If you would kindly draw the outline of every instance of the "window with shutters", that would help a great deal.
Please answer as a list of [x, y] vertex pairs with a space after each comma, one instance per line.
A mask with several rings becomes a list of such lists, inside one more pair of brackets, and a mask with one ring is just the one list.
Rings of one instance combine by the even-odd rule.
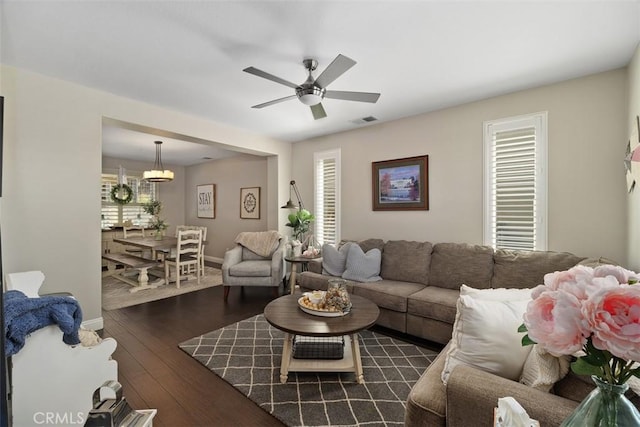
[[547, 112], [493, 121], [484, 122], [485, 175], [484, 173], [484, 244], [497, 248], [521, 250], [547, 250]]
[[315, 205], [315, 238], [320, 244], [333, 244], [337, 243], [340, 236], [340, 226], [339, 222], [340, 214], [340, 150], [331, 150], [322, 152], [314, 153], [314, 168], [315, 176], [314, 183]]
[[111, 227], [122, 224], [126, 221], [130, 221], [134, 225], [146, 226], [152, 216], [144, 212], [142, 205], [156, 198], [156, 184], [142, 179], [142, 176], [127, 176], [127, 183], [131, 188], [133, 193], [133, 197], [130, 203], [123, 205], [113, 202], [111, 198], [111, 194], [112, 188], [118, 184], [118, 174], [113, 174], [103, 173], [101, 181], [101, 200], [102, 204], [101, 213], [101, 220], [102, 228]]

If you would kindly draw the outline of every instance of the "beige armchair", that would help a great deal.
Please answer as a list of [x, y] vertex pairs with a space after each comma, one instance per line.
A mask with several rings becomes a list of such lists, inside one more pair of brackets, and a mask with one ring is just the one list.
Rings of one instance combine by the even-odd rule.
[[237, 241], [242, 241], [241, 236], [249, 237], [262, 236], [264, 232], [241, 233], [236, 240], [236, 246], [226, 252], [222, 266], [222, 271], [224, 291], [224, 301], [228, 299], [230, 287], [235, 286], [255, 286], [272, 287], [274, 296], [279, 296], [279, 288], [285, 275], [284, 255], [286, 238], [279, 236], [267, 250], [255, 252], [247, 247], [248, 246], [255, 250], [256, 248], [245, 242], [245, 246]]

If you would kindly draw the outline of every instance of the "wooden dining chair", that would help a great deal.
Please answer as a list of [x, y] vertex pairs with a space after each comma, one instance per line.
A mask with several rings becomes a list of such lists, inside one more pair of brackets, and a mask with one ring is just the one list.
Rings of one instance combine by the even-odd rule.
[[201, 250], [201, 273], [203, 277], [205, 276], [204, 261], [204, 253], [205, 247], [204, 243], [207, 238], [207, 227], [203, 226], [181, 225], [176, 226], [176, 238], [179, 230], [191, 230], [196, 229], [202, 230], [202, 236], [203, 244]]
[[170, 270], [172, 266], [175, 270], [176, 287], [179, 288], [181, 278], [184, 272], [190, 272], [190, 266], [194, 266], [197, 278], [197, 283], [200, 285], [201, 271], [202, 230], [180, 230], [178, 233], [175, 254], [164, 259], [165, 269], [165, 280], [168, 285], [170, 278]]
[[[145, 237], [145, 230], [143, 227], [130, 225], [123, 225], [123, 238], [140, 237]], [[125, 252], [134, 254], [139, 256], [143, 256], [143, 249], [141, 248], [130, 246], [125, 247]]]

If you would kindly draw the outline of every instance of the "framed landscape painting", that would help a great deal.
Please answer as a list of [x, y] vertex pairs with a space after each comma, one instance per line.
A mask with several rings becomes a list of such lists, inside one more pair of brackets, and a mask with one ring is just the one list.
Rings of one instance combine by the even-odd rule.
[[240, 188], [240, 219], [260, 219], [260, 187], [251, 187], [247, 188]]
[[372, 162], [373, 200], [373, 211], [386, 210], [428, 210], [428, 155], [391, 160]]
[[207, 184], [205, 185], [197, 185], [197, 218], [215, 218], [215, 194], [216, 184]]

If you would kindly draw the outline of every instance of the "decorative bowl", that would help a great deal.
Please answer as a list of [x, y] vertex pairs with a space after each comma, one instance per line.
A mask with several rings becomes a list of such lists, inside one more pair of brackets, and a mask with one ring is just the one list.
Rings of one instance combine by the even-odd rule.
[[325, 292], [321, 291], [312, 291], [314, 292], [310, 292], [307, 294], [308, 298], [312, 304], [319, 304], [323, 301], [325, 294]]

